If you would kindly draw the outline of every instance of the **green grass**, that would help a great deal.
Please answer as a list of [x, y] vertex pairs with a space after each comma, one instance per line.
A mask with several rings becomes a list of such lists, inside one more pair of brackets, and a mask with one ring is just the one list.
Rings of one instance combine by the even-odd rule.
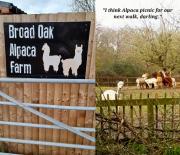
[[167, 149], [166, 149], [164, 154], [167, 155], [180, 155], [180, 146], [176, 146], [178, 147], [170, 147]]
[[[99, 155], [180, 155], [180, 144], [176, 145], [170, 144], [169, 145], [167, 144], [164, 146], [160, 144], [156, 144], [156, 148], [149, 150], [149, 146], [147, 145], [146, 145], [132, 141], [122, 143], [118, 143], [112, 140], [108, 141], [100, 141], [102, 142], [97, 141], [96, 146], [96, 154]], [[152, 145], [151, 143], [148, 145]], [[153, 150], [155, 151], [152, 151]]]

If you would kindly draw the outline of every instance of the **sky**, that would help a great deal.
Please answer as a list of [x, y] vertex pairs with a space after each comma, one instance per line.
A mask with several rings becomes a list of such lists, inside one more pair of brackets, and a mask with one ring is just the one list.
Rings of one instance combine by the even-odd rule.
[[12, 3], [19, 8], [29, 14], [34, 14], [45, 13], [49, 13], [66, 12], [70, 12], [71, 10], [71, 0], [1, 0], [4, 1]]
[[[144, 24], [144, 22], [149, 24], [150, 23], [153, 27], [158, 28], [160, 24], [160, 20], [158, 19], [156, 20], [152, 18], [150, 19], [119, 19], [114, 19], [114, 15], [131, 15], [135, 13], [131, 13], [126, 14], [121, 12], [122, 13], [115, 13], [105, 12], [103, 8], [117, 8], [124, 9], [122, 8], [135, 9], [139, 9], [143, 8], [145, 9], [149, 9], [164, 8], [173, 9], [172, 13], [151, 13], [152, 15], [158, 15], [162, 14], [164, 18], [168, 18], [173, 15], [180, 16], [180, 0], [96, 0], [96, 16], [97, 24], [100, 24], [101, 26], [113, 28], [118, 28], [126, 26], [133, 27], [142, 27]], [[71, 4], [72, 0], [4, 0], [4, 1], [12, 3], [16, 6], [24, 11], [29, 14], [50, 13], [65, 12], [69, 12], [73, 9], [71, 9]], [[142, 14], [147, 15], [151, 14], [147, 12]], [[137, 13], [136, 13], [139, 17], [142, 13]]]
[[[122, 8], [135, 9], [142, 9], [140, 8], [149, 9], [153, 8], [151, 9], [161, 8], [166, 9], [164, 8], [172, 9], [174, 10], [170, 13], [156, 13], [158, 14], [151, 13], [154, 15], [158, 15], [162, 14], [164, 18], [168, 18], [175, 15], [180, 17], [180, 0], [96, 0], [96, 14], [97, 24], [98, 24], [105, 27], [115, 28], [113, 29], [120, 28], [125, 26], [134, 27], [143, 27], [144, 23], [153, 25], [151, 26], [157, 29], [160, 24], [160, 22], [159, 17], [156, 21], [154, 18], [139, 20], [141, 19], [114, 19], [114, 15], [121, 15], [125, 14], [121, 12], [120, 13], [104, 12], [106, 11], [102, 8], [117, 8], [124, 9]], [[151, 14], [149, 12], [147, 13], [147, 12], [142, 14], [147, 15]], [[137, 15], [139, 16], [143, 13], [138, 13]], [[134, 14], [132, 13], [127, 13], [130, 14]]]

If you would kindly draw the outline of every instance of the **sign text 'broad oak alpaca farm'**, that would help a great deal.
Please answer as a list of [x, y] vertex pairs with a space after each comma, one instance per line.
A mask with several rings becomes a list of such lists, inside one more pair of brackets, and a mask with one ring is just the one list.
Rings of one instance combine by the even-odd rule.
[[43, 78], [85, 78], [86, 66], [87, 59], [88, 45], [90, 26], [90, 22], [42, 22], [38, 23], [4, 23], [5, 42], [6, 58], [6, 63], [7, 75], [8, 77]]

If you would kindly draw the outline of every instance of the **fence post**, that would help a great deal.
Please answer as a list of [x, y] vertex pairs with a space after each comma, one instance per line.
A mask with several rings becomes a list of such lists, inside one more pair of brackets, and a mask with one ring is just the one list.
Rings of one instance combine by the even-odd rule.
[[[148, 100], [147, 108], [149, 109], [147, 109], [148, 115], [147, 114], [148, 120], [148, 126], [149, 132], [148, 133], [148, 137], [151, 139], [154, 133], [154, 114], [153, 103], [149, 101], [151, 100]], [[149, 93], [147, 97], [148, 99], [149, 97]]]
[[[104, 115], [103, 111], [103, 107], [101, 105], [100, 108], [100, 113], [101, 117], [100, 130], [102, 131], [104, 127], [103, 124], [103, 118], [102, 118]], [[100, 102], [101, 104], [102, 99], [101, 95], [100, 98]]]
[[[117, 130], [116, 141], [119, 141], [119, 132], [120, 134], [119, 126], [120, 122], [119, 124], [118, 121], [116, 126]], [[116, 114], [119, 115], [119, 109], [118, 105], [116, 105]], [[115, 99], [116, 103], [118, 102], [116, 101], [120, 98], [118, 98], [118, 94], [115, 94]]]
[[[108, 106], [108, 118], [109, 120], [108, 125], [109, 131], [109, 135], [110, 139], [112, 134], [111, 133], [112, 124], [111, 121], [111, 108], [109, 104]], [[109, 93], [107, 96], [107, 100], [109, 101], [110, 100], [109, 97]]]
[[175, 102], [174, 97], [174, 93], [173, 91], [172, 97], [173, 101], [172, 102], [172, 116], [171, 120], [172, 118], [171, 125], [171, 129], [173, 130], [172, 135], [172, 140], [174, 138], [175, 134], [174, 129], [175, 131], [175, 124], [174, 119], [175, 111], [174, 107], [175, 108], [174, 106]]
[[[163, 129], [165, 132], [163, 134], [165, 139], [166, 135], [166, 118], [167, 108], [165, 103], [164, 105], [164, 109], [163, 113], [164, 111], [163, 118]], [[164, 98], [167, 98], [167, 93], [165, 91]]]
[[[155, 128], [158, 129], [158, 123], [159, 111], [157, 103], [155, 106]], [[158, 93], [155, 94], [155, 99], [158, 99]], [[158, 133], [157, 129], [156, 131], [156, 135]]]
[[126, 81], [128, 87], [128, 78], [126, 78]]
[[[134, 123], [133, 114], [133, 106], [131, 104], [130, 109], [130, 116], [131, 120], [130, 120], [132, 127]], [[132, 99], [132, 94], [130, 94], [130, 102]], [[131, 131], [131, 137], [133, 137], [133, 133]]]
[[[142, 127], [143, 127], [142, 124], [142, 105], [139, 105], [139, 126]], [[141, 91], [139, 99], [142, 99], [142, 93]], [[140, 131], [140, 135], [143, 136], [143, 133], [141, 129]]]

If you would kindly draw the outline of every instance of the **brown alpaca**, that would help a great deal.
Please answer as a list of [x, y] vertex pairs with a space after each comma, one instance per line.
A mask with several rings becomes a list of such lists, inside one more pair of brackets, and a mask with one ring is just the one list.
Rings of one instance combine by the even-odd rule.
[[162, 76], [160, 72], [158, 72], [157, 75], [157, 86], [158, 88], [162, 88], [163, 86], [163, 81]]

